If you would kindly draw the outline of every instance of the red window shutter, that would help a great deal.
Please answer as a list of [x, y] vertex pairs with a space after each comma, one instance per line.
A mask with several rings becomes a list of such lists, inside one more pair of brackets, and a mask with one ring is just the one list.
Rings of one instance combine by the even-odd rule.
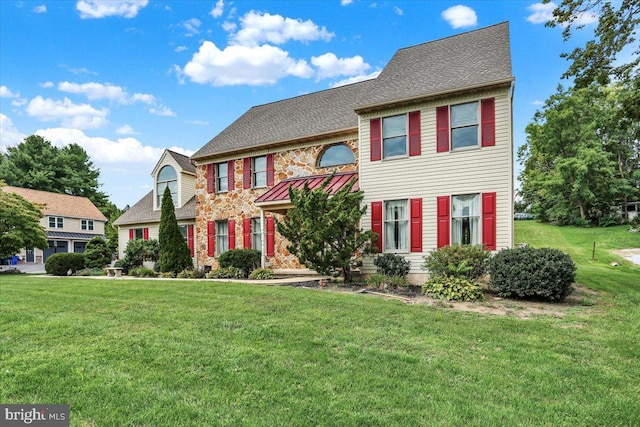
[[482, 242], [486, 249], [491, 250], [496, 250], [496, 193], [482, 193]]
[[135, 238], [135, 231], [134, 229], [130, 229], [129, 232], [129, 238], [130, 240], [134, 240]]
[[266, 182], [267, 186], [273, 186], [274, 184], [274, 155], [271, 153], [266, 155], [266, 171], [267, 175]]
[[450, 245], [450, 196], [441, 196], [437, 198], [437, 247], [439, 248]]
[[214, 164], [210, 163], [211, 164], [207, 164], [206, 178], [207, 182], [207, 192], [210, 193], [214, 193], [215, 191], [215, 173]]
[[275, 238], [274, 240], [275, 226], [274, 219], [271, 215], [266, 218], [266, 256], [270, 257], [274, 256], [275, 248]]
[[243, 221], [243, 245], [244, 249], [251, 249], [251, 218], [245, 218]]
[[215, 254], [215, 225], [214, 221], [208, 221], [207, 224], [207, 253], [209, 257], [213, 257]]
[[422, 252], [422, 233], [423, 229], [422, 218], [422, 199], [418, 198], [419, 199], [410, 199], [410, 214], [411, 222], [410, 226], [411, 244], [411, 252]]
[[421, 154], [421, 130], [420, 111], [409, 112], [408, 126], [409, 124], [409, 156], [416, 156]]
[[378, 118], [370, 120], [370, 161], [377, 161], [381, 160], [382, 156], [381, 137], [381, 118]]
[[195, 256], [194, 255], [194, 225], [187, 225], [187, 241], [190, 252], [191, 257]]
[[247, 189], [251, 188], [251, 180], [252, 182], [251, 175], [252, 175], [251, 168], [251, 162], [252, 164], [251, 158], [248, 157], [243, 159], [243, 189]]
[[143, 239], [146, 240], [144, 241], [149, 240], [149, 230], [148, 228], [144, 228], [143, 231]]
[[228, 169], [227, 174], [228, 172], [228, 191], [230, 191], [234, 190], [235, 184], [235, 161], [233, 160], [229, 160], [227, 164]]
[[370, 229], [374, 232], [378, 234], [378, 238], [374, 244], [378, 248], [378, 252], [382, 254], [383, 242], [382, 244], [383, 238], [383, 210], [381, 201], [371, 202], [372, 225]]
[[235, 220], [230, 219], [227, 221], [228, 229], [228, 244], [229, 250], [235, 249]]
[[449, 106], [436, 107], [436, 140], [437, 152], [445, 152], [449, 151]]
[[481, 101], [481, 121], [482, 143], [482, 147], [493, 146], [495, 145], [495, 98], [488, 98]]

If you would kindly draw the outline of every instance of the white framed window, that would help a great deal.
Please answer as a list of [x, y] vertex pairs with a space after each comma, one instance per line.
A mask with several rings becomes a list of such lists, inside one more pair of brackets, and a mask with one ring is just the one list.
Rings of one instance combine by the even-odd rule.
[[383, 158], [387, 158], [401, 156], [406, 156], [408, 152], [407, 145], [407, 115], [405, 114], [382, 118], [382, 133], [383, 145], [382, 143]]
[[64, 218], [62, 217], [49, 216], [49, 228], [57, 228], [61, 229], [64, 228]]
[[84, 230], [93, 231], [94, 229], [94, 221], [92, 220], [83, 220], [85, 219], [81, 220], [81, 229]]
[[228, 243], [229, 243], [228, 232], [228, 221], [216, 221], [216, 236], [215, 234], [216, 242], [216, 255], [219, 255], [229, 250]]
[[465, 245], [477, 245], [480, 241], [480, 194], [469, 194], [465, 195], [452, 196], [452, 244]]
[[384, 205], [384, 252], [409, 252], [409, 219], [408, 200], [395, 200], [393, 201], [386, 201]]
[[265, 187], [267, 186], [267, 165], [266, 156], [253, 157], [252, 180], [254, 188]]
[[178, 195], [177, 174], [174, 168], [171, 165], [167, 165], [161, 168], [157, 176], [156, 183], [156, 204], [159, 208], [161, 206], [163, 194], [165, 190], [168, 186], [169, 188], [174, 205], [177, 205]]
[[262, 251], [262, 231], [261, 222], [260, 218], [252, 218], [251, 220], [252, 242], [251, 240], [252, 248], [254, 249]]
[[353, 151], [345, 144], [338, 144], [327, 147], [321, 154], [318, 163], [318, 168], [350, 164], [355, 163], [355, 157]]
[[451, 116], [451, 145], [452, 149], [478, 146], [480, 141], [479, 134], [479, 101], [455, 105], [450, 106]]
[[226, 192], [229, 190], [228, 185], [229, 180], [228, 179], [229, 170], [228, 165], [226, 162], [216, 164], [216, 184], [215, 188], [217, 193]]

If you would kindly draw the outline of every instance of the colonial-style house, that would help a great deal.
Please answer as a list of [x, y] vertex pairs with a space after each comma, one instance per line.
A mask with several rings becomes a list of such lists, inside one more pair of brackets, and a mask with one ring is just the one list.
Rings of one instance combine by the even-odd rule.
[[153, 170], [152, 175], [154, 183], [152, 190], [120, 216], [113, 224], [118, 227], [118, 236], [119, 258], [123, 258], [126, 247], [129, 240], [141, 239], [145, 240], [158, 239], [161, 211], [162, 198], [165, 188], [169, 188], [174, 202], [176, 219], [194, 257], [195, 195], [195, 188], [196, 172], [188, 157], [170, 150], [165, 150]]
[[48, 239], [48, 248], [43, 250], [36, 248], [24, 248], [18, 255], [22, 261], [29, 263], [41, 263], [46, 261], [48, 257], [55, 253], [68, 252], [83, 253], [87, 242], [95, 236], [104, 237], [105, 224], [107, 219], [88, 198], [11, 186], [5, 186], [1, 188], [6, 192], [18, 194], [31, 203], [42, 206], [43, 217], [39, 222], [45, 229]]
[[[277, 270], [298, 270], [302, 268], [297, 259], [286, 250], [287, 243], [277, 232], [274, 219], [285, 214], [291, 206], [286, 189], [305, 185], [317, 186], [329, 173], [336, 172], [331, 188], [336, 190], [354, 177], [358, 182], [354, 188], [363, 190], [368, 210], [360, 225], [379, 233], [377, 244], [381, 253], [397, 253], [411, 261], [410, 280], [418, 284], [424, 280], [423, 257], [432, 250], [451, 244], [482, 244], [492, 250], [513, 246], [513, 165], [512, 100], [514, 79], [511, 69], [508, 22], [399, 50], [375, 79], [253, 107], [205, 145], [190, 158], [196, 164], [196, 238], [197, 266], [216, 268], [219, 254], [233, 248], [257, 248], [262, 250], [264, 265]], [[366, 259], [362, 268], [364, 274], [376, 271], [371, 259]]]

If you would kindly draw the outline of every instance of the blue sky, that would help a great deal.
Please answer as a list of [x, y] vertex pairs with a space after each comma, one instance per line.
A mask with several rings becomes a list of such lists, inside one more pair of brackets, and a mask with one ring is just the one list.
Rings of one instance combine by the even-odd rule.
[[135, 203], [152, 188], [151, 172], [164, 147], [191, 155], [250, 107], [376, 76], [398, 49], [502, 22], [510, 21], [513, 74], [516, 78], [514, 104], [514, 150], [525, 141], [525, 128], [545, 100], [556, 91], [558, 84], [570, 85], [559, 78], [569, 65], [560, 55], [592, 38], [596, 16], [582, 16], [586, 27], [565, 44], [560, 29], [543, 26], [554, 6], [531, 1], [365, 1], [361, 0], [271, 1], [165, 1], [143, 0], [20, 1], [2, 0], [0, 4], [0, 151], [18, 144], [27, 136], [38, 133], [58, 146], [76, 142], [84, 148], [101, 172], [101, 188], [119, 208]]

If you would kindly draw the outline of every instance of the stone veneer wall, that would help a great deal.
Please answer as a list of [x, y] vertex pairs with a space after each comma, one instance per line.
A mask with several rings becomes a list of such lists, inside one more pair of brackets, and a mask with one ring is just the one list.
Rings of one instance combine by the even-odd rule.
[[[196, 240], [197, 262], [199, 267], [210, 266], [214, 269], [219, 266], [216, 258], [207, 256], [207, 222], [213, 220], [222, 220], [235, 219], [236, 248], [243, 248], [243, 219], [248, 218], [260, 218], [260, 209], [254, 205], [254, 200], [266, 192], [270, 188], [242, 189], [243, 167], [242, 157], [234, 161], [234, 189], [224, 193], [218, 193], [208, 194], [206, 190], [206, 165], [202, 165], [197, 168], [196, 187]], [[323, 150], [336, 143], [328, 143], [274, 152], [274, 185], [285, 179], [289, 178], [330, 173], [334, 171], [341, 172], [349, 172], [358, 170], [358, 141], [355, 137], [343, 142], [354, 151], [355, 163], [324, 168], [317, 168], [316, 165]], [[268, 257], [267, 261], [272, 269], [298, 269], [303, 268], [296, 257], [285, 250], [288, 242], [278, 234], [276, 229], [274, 257]], [[281, 215], [265, 212], [266, 216], [272, 215], [277, 219], [281, 219]], [[265, 153], [256, 153], [256, 157]], [[263, 229], [263, 240], [266, 236]], [[216, 162], [229, 160], [221, 159]]]

